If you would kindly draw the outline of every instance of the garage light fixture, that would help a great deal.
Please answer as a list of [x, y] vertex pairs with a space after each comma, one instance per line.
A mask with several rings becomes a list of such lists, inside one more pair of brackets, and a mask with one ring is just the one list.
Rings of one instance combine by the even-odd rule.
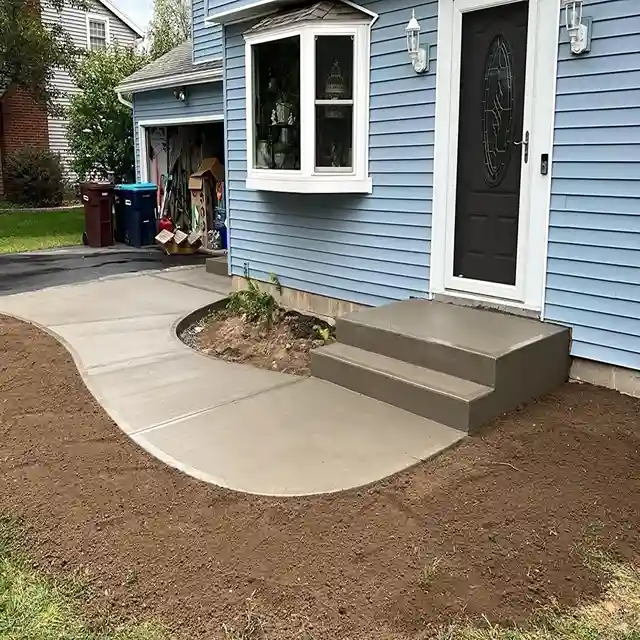
[[567, 32], [569, 36], [571, 52], [576, 55], [584, 53], [590, 50], [591, 32], [591, 18], [583, 18], [583, 0], [564, 0], [565, 18]]
[[174, 95], [177, 100], [181, 102], [185, 102], [187, 99], [186, 89], [185, 88], [181, 88], [179, 89], [175, 89], [174, 91]]

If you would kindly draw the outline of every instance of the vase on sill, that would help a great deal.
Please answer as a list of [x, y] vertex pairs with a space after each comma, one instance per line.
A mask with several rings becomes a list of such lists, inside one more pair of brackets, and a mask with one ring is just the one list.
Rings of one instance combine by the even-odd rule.
[[256, 168], [263, 169], [269, 168], [271, 162], [270, 151], [270, 145], [269, 141], [263, 140], [258, 140], [256, 150], [257, 150], [256, 157]]

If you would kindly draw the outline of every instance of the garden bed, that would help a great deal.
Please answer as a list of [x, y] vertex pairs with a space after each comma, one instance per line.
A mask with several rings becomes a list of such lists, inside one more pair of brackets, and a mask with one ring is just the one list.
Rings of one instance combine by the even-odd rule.
[[249, 320], [245, 314], [233, 312], [223, 308], [212, 312], [188, 326], [180, 332], [181, 339], [190, 346], [206, 354], [231, 362], [242, 362], [262, 368], [295, 375], [306, 376], [310, 375], [310, 352], [333, 338], [333, 327], [321, 319], [294, 311], [276, 307], [271, 321], [267, 322]]

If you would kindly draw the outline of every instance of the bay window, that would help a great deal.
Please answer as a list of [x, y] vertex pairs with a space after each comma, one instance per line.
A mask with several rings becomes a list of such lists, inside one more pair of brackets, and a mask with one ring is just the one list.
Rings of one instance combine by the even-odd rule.
[[264, 30], [251, 30], [245, 34], [246, 50], [247, 188], [262, 190], [307, 193], [371, 193], [371, 182], [368, 175], [369, 41], [369, 24], [365, 21], [338, 23], [331, 21], [306, 23], [295, 27]]

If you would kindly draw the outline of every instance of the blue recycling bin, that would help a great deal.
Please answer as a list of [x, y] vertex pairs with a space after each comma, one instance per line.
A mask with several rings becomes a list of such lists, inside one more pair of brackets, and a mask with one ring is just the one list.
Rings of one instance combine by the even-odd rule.
[[138, 183], [134, 184], [123, 184], [115, 187], [115, 231], [114, 235], [116, 242], [123, 242], [134, 247], [140, 247], [154, 244], [155, 236], [157, 232], [157, 186], [152, 183]]

